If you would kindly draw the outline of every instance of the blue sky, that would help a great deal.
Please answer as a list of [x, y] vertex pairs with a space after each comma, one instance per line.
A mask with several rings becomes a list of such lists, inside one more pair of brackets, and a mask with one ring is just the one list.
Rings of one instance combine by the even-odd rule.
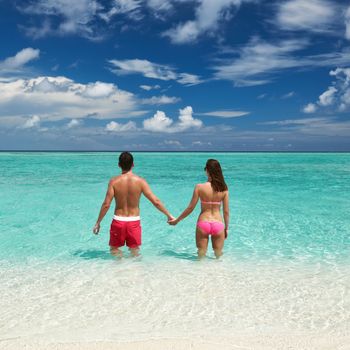
[[0, 149], [46, 150], [106, 150], [255, 151], [350, 151], [350, 5], [349, 1], [311, 0], [286, 0], [280, 1], [246, 0], [63, 0], [10, 1], [0, 0]]

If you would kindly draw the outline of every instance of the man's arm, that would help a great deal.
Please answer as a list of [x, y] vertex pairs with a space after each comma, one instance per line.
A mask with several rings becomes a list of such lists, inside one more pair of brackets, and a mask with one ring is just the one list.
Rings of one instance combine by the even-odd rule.
[[224, 194], [223, 205], [223, 213], [225, 225], [225, 231], [224, 229], [225, 235], [225, 239], [226, 239], [228, 235], [229, 223], [229, 193], [227, 190], [225, 196]]
[[188, 206], [178, 218], [169, 222], [170, 225], [175, 225], [180, 221], [187, 217], [188, 215], [192, 213], [192, 212], [196, 206], [199, 199], [199, 192], [198, 185], [196, 185], [195, 189], [194, 189], [192, 198]]
[[102, 204], [97, 221], [93, 229], [93, 233], [96, 234], [98, 234], [100, 229], [100, 224], [104, 217], [108, 211], [110, 207], [110, 205], [114, 197], [114, 193], [113, 180], [110, 180], [105, 198]]
[[162, 203], [159, 198], [156, 197], [151, 190], [150, 186], [148, 184], [145, 180], [142, 180], [142, 192], [145, 196], [156, 208], [167, 216], [168, 220], [171, 220], [175, 218], [168, 212], [168, 211]]

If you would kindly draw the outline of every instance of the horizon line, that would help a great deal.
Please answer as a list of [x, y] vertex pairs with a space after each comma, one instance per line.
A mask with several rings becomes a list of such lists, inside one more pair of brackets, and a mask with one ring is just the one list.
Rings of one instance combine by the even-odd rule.
[[[287, 150], [238, 150], [225, 151], [221, 150], [167, 150], [166, 151], [160, 150], [142, 150], [144, 151], [136, 150], [129, 150], [129, 152], [138, 153], [350, 153], [350, 150]], [[10, 149], [8, 150], [0, 150], [0, 153], [10, 152], [11, 153], [19, 152], [24, 153], [61, 153], [117, 153], [121, 152], [126, 151], [125, 149], [121, 150], [41, 150], [37, 149], [33, 150], [16, 150]]]

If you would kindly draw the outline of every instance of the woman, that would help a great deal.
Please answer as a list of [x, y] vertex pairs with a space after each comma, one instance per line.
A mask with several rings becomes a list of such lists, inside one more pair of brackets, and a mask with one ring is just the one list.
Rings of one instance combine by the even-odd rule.
[[[224, 245], [224, 241], [227, 237], [228, 233], [229, 219], [229, 199], [228, 188], [225, 182], [220, 164], [216, 159], [209, 159], [204, 169], [209, 180], [205, 183], [196, 185], [193, 194], [191, 201], [189, 205], [178, 218], [169, 222], [170, 225], [175, 225], [189, 215], [194, 209], [199, 199], [201, 202], [201, 212], [197, 221], [196, 234], [196, 243], [198, 250], [198, 255], [200, 258], [205, 256], [207, 251], [209, 236], [211, 236], [212, 246], [216, 257], [219, 258], [222, 254], [222, 250]], [[221, 202], [223, 202], [223, 207], [224, 225], [220, 211]]]

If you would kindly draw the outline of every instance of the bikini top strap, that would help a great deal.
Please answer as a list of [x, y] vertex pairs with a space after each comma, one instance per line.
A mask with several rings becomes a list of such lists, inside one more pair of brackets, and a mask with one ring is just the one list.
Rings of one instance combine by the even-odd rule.
[[201, 200], [201, 203], [204, 204], [215, 204], [220, 205], [221, 204], [221, 200], [220, 202], [216, 202], [206, 201]]

